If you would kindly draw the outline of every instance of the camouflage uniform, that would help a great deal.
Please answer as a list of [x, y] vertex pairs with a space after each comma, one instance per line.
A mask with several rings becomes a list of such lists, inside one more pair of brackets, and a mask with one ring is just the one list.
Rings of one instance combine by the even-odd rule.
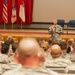
[[46, 61], [50, 61], [52, 58], [51, 54], [49, 52], [46, 56]]
[[67, 52], [63, 52], [62, 55], [63, 58], [65, 58], [67, 54]]
[[68, 65], [72, 63], [69, 59], [65, 59], [61, 57], [63, 56], [56, 58], [52, 58], [52, 59], [45, 62], [44, 65], [47, 66], [51, 66], [60, 67], [63, 66], [61, 67], [66, 67]]
[[75, 64], [70, 64], [72, 65], [68, 65], [65, 70], [66, 73], [73, 72], [74, 72], [75, 75]]
[[13, 55], [12, 49], [12, 45], [10, 43], [9, 50], [8, 57], [9, 57]]
[[29, 67], [21, 67], [19, 68], [18, 68], [14, 70], [9, 71], [3, 74], [4, 75], [59, 75], [59, 74], [44, 67], [31, 68]]
[[10, 62], [12, 63], [5, 64], [1, 64], [0, 69], [0, 75], [9, 70], [11, 70], [15, 69], [21, 65], [14, 62]]
[[[52, 28], [52, 24], [49, 28], [49, 34], [51, 34], [51, 39], [55, 41], [57, 41], [61, 40], [61, 38], [60, 34], [63, 33], [62, 27], [59, 25], [55, 25], [53, 29]], [[57, 30], [58, 32], [59, 33], [56, 32]]]
[[10, 56], [9, 59], [10, 62], [13, 62], [14, 58], [14, 54]]
[[2, 74], [2, 64], [0, 62], [0, 75]]
[[9, 59], [7, 55], [3, 54], [0, 53], [0, 63], [9, 63]]
[[70, 59], [71, 60], [75, 60], [75, 53], [69, 52], [71, 53], [67, 53], [65, 57], [66, 58]]

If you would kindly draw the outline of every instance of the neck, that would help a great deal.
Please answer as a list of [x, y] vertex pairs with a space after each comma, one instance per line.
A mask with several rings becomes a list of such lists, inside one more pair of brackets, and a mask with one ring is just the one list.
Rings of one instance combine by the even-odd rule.
[[61, 51], [63, 51], [63, 53], [67, 51], [66, 49]]
[[21, 65], [24, 65], [22, 66], [31, 67], [38, 67], [35, 63], [31, 64], [25, 63]]
[[15, 55], [14, 53], [13, 57], [14, 56], [13, 62], [18, 63], [16, 64], [20, 64], [19, 60]]
[[37, 60], [31, 59], [33, 60], [29, 59], [27, 59], [21, 63], [23, 64], [21, 65], [28, 67], [38, 67], [39, 66], [39, 62]]
[[53, 58], [57, 58], [61, 57], [61, 54], [56, 54], [58, 55], [52, 55]]
[[56, 25], [55, 23], [54, 25]]

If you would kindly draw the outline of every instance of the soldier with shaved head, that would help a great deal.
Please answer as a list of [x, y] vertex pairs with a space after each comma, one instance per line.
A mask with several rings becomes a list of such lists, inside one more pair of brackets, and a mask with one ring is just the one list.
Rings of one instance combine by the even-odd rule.
[[52, 58], [52, 59], [45, 62], [45, 65], [48, 66], [65, 66], [65, 67], [70, 64], [71, 64], [71, 61], [70, 60], [65, 58], [66, 59], [62, 58], [62, 51], [59, 45], [56, 44], [52, 46], [51, 49], [51, 53], [50, 51]]
[[49, 70], [43, 66], [42, 67], [44, 60], [43, 62], [44, 58], [44, 55], [42, 54], [44, 54], [41, 49], [37, 41], [35, 40], [37, 39], [31, 38], [25, 38], [20, 41], [18, 49], [19, 57], [18, 59], [21, 65], [20, 67], [13, 70], [7, 72], [2, 75], [32, 75], [30, 74], [39, 75], [57, 75], [59, 74], [53, 71]]

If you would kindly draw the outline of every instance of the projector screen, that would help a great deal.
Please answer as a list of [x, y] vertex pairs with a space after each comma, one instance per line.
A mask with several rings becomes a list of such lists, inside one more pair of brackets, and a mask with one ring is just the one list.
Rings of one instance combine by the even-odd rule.
[[53, 19], [64, 19], [66, 22], [72, 19], [75, 19], [75, 0], [34, 0], [33, 13], [33, 22], [52, 22]]

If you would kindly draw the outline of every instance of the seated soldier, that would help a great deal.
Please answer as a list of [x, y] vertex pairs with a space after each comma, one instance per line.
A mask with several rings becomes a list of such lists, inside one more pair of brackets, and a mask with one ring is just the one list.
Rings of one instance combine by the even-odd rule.
[[68, 58], [72, 61], [73, 59], [75, 62], [75, 42], [73, 42], [72, 45], [73, 51], [72, 51], [66, 55], [66, 58]]
[[0, 55], [0, 62], [3, 63], [9, 63], [8, 55], [9, 51], [9, 47], [10, 43], [7, 41], [6, 40], [2, 46], [2, 49]]
[[60, 46], [62, 51], [62, 57], [65, 58], [67, 54], [66, 50], [67, 52], [67, 42], [65, 40], [61, 40], [60, 42]]
[[18, 50], [19, 56], [19, 61], [22, 66], [20, 66], [20, 67], [13, 70], [7, 72], [2, 75], [32, 75], [30, 74], [39, 75], [57, 75], [59, 74], [53, 71], [49, 70], [43, 66], [39, 64], [43, 61], [41, 61], [43, 56], [42, 53], [43, 55], [42, 51], [40, 54], [39, 51], [40, 53], [39, 49], [40, 51], [40, 47], [37, 41], [33, 38], [25, 38], [21, 40], [19, 44]]
[[1, 65], [0, 70], [0, 74], [1, 74], [9, 70], [11, 70], [17, 68], [20, 64], [18, 58], [18, 50], [17, 52], [18, 45], [19, 44], [16, 43], [12, 44], [13, 55], [10, 57], [9, 58], [10, 63], [2, 64]]
[[43, 49], [45, 53], [46, 59], [46, 60], [50, 60], [52, 57], [50, 54], [50, 50], [48, 42], [45, 42], [41, 44], [41, 46]]
[[71, 61], [68, 59], [66, 59], [62, 58], [62, 51], [59, 45], [55, 44], [57, 45], [53, 45], [51, 48], [51, 53], [52, 59], [48, 61], [45, 62], [45, 66], [60, 66], [65, 67], [69, 65], [70, 63], [71, 65]]
[[71, 53], [73, 50], [72, 43], [73, 45], [74, 40], [73, 39], [69, 39], [67, 42], [67, 47], [68, 45], [67, 52], [67, 53]]
[[75, 59], [74, 46], [75, 46], [74, 41], [74, 39], [69, 39], [67, 43], [68, 43], [67, 53], [66, 58], [69, 58], [70, 60]]
[[10, 62], [13, 62], [15, 53], [18, 47], [18, 42], [17, 44], [16, 42], [12, 44], [12, 54], [9, 58]]
[[47, 55], [49, 51], [49, 47], [48, 42], [43, 42], [42, 44], [41, 42], [41, 46], [40, 44], [41, 48], [43, 48], [44, 51]]
[[8, 36], [6, 41], [8, 41], [10, 43], [8, 56], [10, 57], [12, 54], [12, 45], [14, 42], [14, 41], [12, 36]]

